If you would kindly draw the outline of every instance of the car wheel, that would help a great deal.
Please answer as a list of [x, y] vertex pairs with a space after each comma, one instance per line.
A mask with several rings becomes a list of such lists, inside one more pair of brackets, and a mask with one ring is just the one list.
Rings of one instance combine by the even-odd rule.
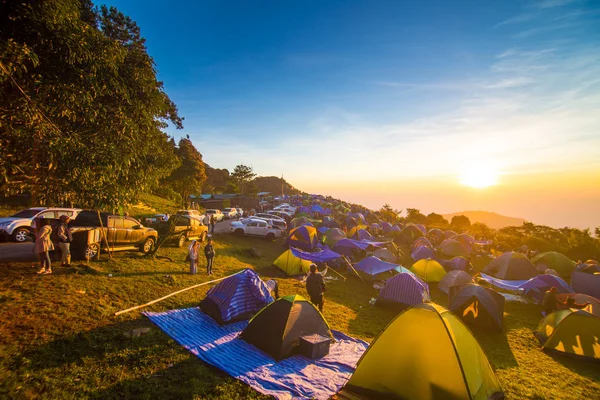
[[207, 232], [203, 232], [200, 238], [200, 242], [205, 242], [207, 237]]
[[266, 239], [270, 241], [274, 240], [275, 236], [273, 233], [268, 233], [265, 237]]
[[152, 237], [148, 237], [140, 247], [140, 251], [145, 254], [149, 253], [152, 249], [154, 245], [154, 240]]
[[180, 235], [176, 243], [179, 248], [184, 246], [186, 240], [186, 236], [183, 234], [181, 235]]
[[237, 229], [233, 232], [238, 236], [242, 236], [244, 235], [244, 231], [241, 229]]
[[93, 243], [87, 245], [84, 251], [84, 258], [87, 259], [91, 259], [95, 258], [99, 254], [100, 248], [100, 247], [97, 243]]
[[29, 234], [28, 229], [24, 228], [17, 228], [13, 233], [13, 238], [15, 242], [24, 242], [28, 240]]

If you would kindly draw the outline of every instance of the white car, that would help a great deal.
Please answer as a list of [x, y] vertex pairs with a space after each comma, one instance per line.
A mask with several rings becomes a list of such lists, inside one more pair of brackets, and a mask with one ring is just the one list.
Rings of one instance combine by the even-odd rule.
[[282, 237], [282, 231], [277, 226], [271, 225], [265, 220], [252, 218], [249, 218], [238, 221], [233, 221], [229, 223], [230, 231], [237, 235], [243, 235], [263, 237], [268, 240], [273, 240], [278, 237]]
[[244, 213], [243, 209], [238, 207], [236, 207], [237, 213], [239, 218], [243, 217]]
[[259, 219], [264, 220], [269, 224], [280, 229], [282, 231], [288, 230], [287, 229], [287, 223], [282, 219], [276, 218], [278, 219], [272, 218], [268, 218], [257, 216], [256, 215], [251, 218], [255, 219]]
[[236, 208], [224, 208], [222, 212], [226, 220], [227, 219], [234, 219], [238, 216]]
[[216, 209], [207, 209], [205, 213], [207, 217], [205, 220], [207, 225], [210, 221], [210, 217], [213, 216], [216, 222], [220, 222], [224, 219], [224, 215], [220, 210]]
[[10, 237], [13, 241], [20, 242], [25, 242], [28, 238], [30, 234], [30, 228], [34, 219], [39, 218], [57, 219], [62, 215], [66, 215], [74, 219], [81, 210], [82, 209], [66, 208], [58, 208], [36, 207], [21, 211], [9, 217], [0, 218], [0, 235]]
[[285, 221], [285, 219], [277, 215], [268, 213], [257, 213], [253, 216], [258, 217], [265, 219], [269, 219]]

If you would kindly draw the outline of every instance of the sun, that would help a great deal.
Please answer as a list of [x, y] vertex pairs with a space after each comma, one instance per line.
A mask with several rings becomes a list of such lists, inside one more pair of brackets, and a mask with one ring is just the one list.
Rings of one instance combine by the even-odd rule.
[[475, 165], [470, 168], [462, 173], [460, 177], [460, 183], [465, 186], [481, 189], [496, 185], [498, 182], [499, 175], [497, 171], [489, 167], [481, 165]]

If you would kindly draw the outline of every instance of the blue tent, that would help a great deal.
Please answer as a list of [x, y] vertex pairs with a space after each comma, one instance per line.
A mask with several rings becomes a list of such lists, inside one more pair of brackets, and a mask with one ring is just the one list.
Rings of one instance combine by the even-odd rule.
[[387, 262], [373, 256], [369, 256], [354, 265], [354, 268], [358, 271], [360, 271], [367, 275], [367, 279], [373, 279], [373, 280], [382, 278], [379, 275], [389, 271], [392, 271], [400, 265]]
[[356, 234], [358, 239], [361, 240], [365, 240], [369, 241], [373, 239], [373, 237], [367, 230], [363, 229], [359, 229]]
[[369, 249], [373, 249], [377, 247], [368, 242], [345, 238], [340, 240], [332, 247], [334, 251], [340, 254], [347, 255], [352, 254], [353, 250], [361, 250], [365, 251]]
[[323, 213], [324, 210], [320, 205], [316, 204], [310, 208], [311, 213], [312, 212]]
[[392, 231], [392, 225], [387, 222], [383, 221], [381, 224], [382, 230], [386, 233], [388, 233]]
[[411, 273], [401, 273], [386, 280], [384, 288], [380, 292], [375, 304], [378, 306], [391, 307], [399, 310], [428, 301], [430, 298], [429, 288], [427, 284]]
[[270, 303], [274, 301], [267, 286], [260, 278], [256, 272], [251, 269], [247, 269], [222, 281], [208, 291], [207, 296], [200, 302], [200, 309], [206, 314], [210, 316], [220, 324], [225, 324], [245, 319], [249, 319], [256, 313]]
[[316, 252], [308, 252], [295, 248], [291, 248], [291, 249], [293, 255], [302, 259], [314, 262], [326, 262], [331, 260], [336, 259], [341, 257], [341, 255], [327, 248], [321, 250]]
[[318, 228], [319, 233], [324, 234], [329, 230], [331, 229], [331, 228], [324, 226], [320, 226], [322, 227]]
[[416, 261], [429, 258], [434, 259], [435, 257], [435, 253], [429, 248], [425, 246], [420, 246], [416, 248], [411, 252], [411, 257]]

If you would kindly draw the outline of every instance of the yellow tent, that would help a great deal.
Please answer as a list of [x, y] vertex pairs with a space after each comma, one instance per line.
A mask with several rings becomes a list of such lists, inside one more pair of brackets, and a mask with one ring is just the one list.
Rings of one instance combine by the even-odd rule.
[[536, 331], [536, 335], [543, 346], [543, 350], [551, 350], [591, 359], [600, 360], [600, 319], [587, 311], [574, 309], [566, 309], [557, 311], [548, 315], [542, 319]]
[[489, 399], [493, 394], [502, 392], [500, 385], [481, 347], [466, 326], [452, 313], [440, 306], [430, 303], [424, 303], [413, 307], [397, 316], [375, 339], [360, 359], [354, 373], [340, 394], [342, 398], [362, 399], [379, 398], [396, 398], [418, 400]]
[[446, 271], [441, 264], [436, 261], [432, 259], [421, 259], [413, 264], [413, 265], [409, 270], [414, 273], [426, 282], [430, 283], [434, 283], [438, 282], [446, 275]]
[[286, 274], [291, 276], [295, 275], [299, 275], [308, 273], [309, 268], [312, 263], [311, 261], [300, 259], [302, 258], [297, 257], [288, 249], [277, 258], [272, 264], [284, 271]]

